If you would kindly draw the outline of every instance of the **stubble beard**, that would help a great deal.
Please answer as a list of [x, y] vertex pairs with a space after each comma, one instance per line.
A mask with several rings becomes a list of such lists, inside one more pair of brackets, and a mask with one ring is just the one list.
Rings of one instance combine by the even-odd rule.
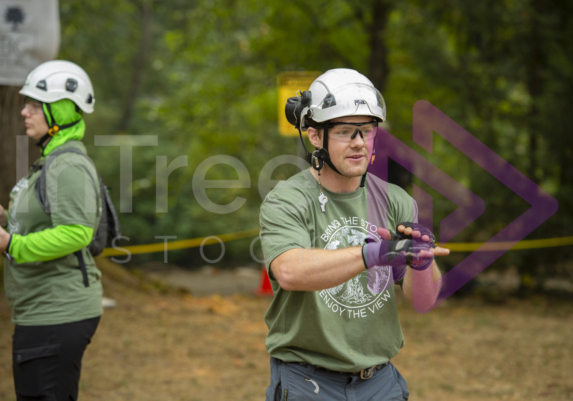
[[334, 165], [343, 176], [350, 177], [359, 177], [365, 174], [367, 170], [368, 164], [368, 155], [364, 155], [364, 159], [360, 165], [350, 165], [350, 162], [346, 158], [342, 158], [337, 161]]

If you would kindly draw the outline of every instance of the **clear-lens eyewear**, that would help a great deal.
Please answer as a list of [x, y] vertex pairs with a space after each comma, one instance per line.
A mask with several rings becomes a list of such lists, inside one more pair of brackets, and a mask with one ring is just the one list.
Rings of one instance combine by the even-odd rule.
[[378, 123], [374, 121], [361, 123], [347, 123], [343, 122], [335, 123], [331, 123], [328, 125], [329, 129], [328, 133], [330, 139], [334, 139], [343, 142], [351, 142], [359, 134], [364, 141], [372, 140], [376, 136]]
[[43, 109], [41, 104], [37, 102], [26, 102], [24, 108], [31, 114], [38, 114], [43, 112]]

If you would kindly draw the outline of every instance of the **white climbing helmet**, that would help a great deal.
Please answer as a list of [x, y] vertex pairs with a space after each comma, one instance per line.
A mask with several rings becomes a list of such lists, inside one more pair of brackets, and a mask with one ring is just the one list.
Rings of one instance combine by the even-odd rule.
[[52, 103], [62, 99], [71, 99], [84, 113], [93, 113], [95, 101], [93, 87], [89, 77], [83, 69], [74, 63], [62, 60], [54, 60], [43, 63], [30, 72], [26, 79], [24, 86], [19, 93], [45, 103]]
[[386, 106], [383, 97], [368, 78], [354, 70], [348, 69], [332, 69], [318, 77], [309, 88], [312, 98], [309, 106], [304, 108], [301, 113], [301, 130], [306, 131], [309, 126], [308, 117], [318, 123], [345, 116], [371, 116], [383, 123], [386, 119]]

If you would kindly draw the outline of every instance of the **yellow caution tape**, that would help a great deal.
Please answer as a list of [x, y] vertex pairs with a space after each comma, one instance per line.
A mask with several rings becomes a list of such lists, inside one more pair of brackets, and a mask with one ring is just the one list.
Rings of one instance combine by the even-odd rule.
[[567, 237], [530, 240], [514, 241], [486, 243], [448, 243], [443, 245], [437, 244], [449, 249], [453, 252], [491, 251], [504, 250], [515, 250], [532, 249], [562, 246], [573, 245], [573, 236]]
[[101, 256], [120, 256], [124, 255], [128, 252], [132, 254], [139, 254], [163, 252], [166, 250], [174, 250], [191, 248], [201, 246], [201, 244], [206, 245], [218, 243], [217, 237], [223, 242], [225, 242], [252, 237], [258, 235], [260, 228], [254, 228], [252, 229], [228, 234], [224, 234], [217, 236], [210, 236], [198, 238], [176, 241], [168, 242], [165, 244], [164, 242], [144, 245], [138, 245], [118, 248], [106, 248], [103, 252]]
[[[106, 248], [101, 256], [121, 256], [127, 253], [136, 254], [154, 253], [182, 249], [190, 248], [213, 244], [221, 242], [225, 242], [252, 237], [259, 234], [261, 228], [253, 228], [253, 229], [216, 236], [210, 236], [164, 243], [164, 242], [151, 244], [112, 248]], [[438, 243], [436, 245], [445, 247], [449, 249], [453, 252], [461, 252], [509, 250], [531, 249], [562, 246], [573, 245], [573, 236], [567, 237], [530, 240], [487, 243], [447, 243], [442, 245]]]

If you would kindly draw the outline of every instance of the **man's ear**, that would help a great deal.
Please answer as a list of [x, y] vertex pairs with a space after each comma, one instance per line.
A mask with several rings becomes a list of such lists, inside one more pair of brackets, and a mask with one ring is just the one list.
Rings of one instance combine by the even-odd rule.
[[320, 135], [320, 130], [317, 129], [312, 127], [309, 127], [307, 131], [308, 137], [310, 142], [314, 147], [319, 149], [322, 148], [323, 143], [322, 139], [322, 135]]

